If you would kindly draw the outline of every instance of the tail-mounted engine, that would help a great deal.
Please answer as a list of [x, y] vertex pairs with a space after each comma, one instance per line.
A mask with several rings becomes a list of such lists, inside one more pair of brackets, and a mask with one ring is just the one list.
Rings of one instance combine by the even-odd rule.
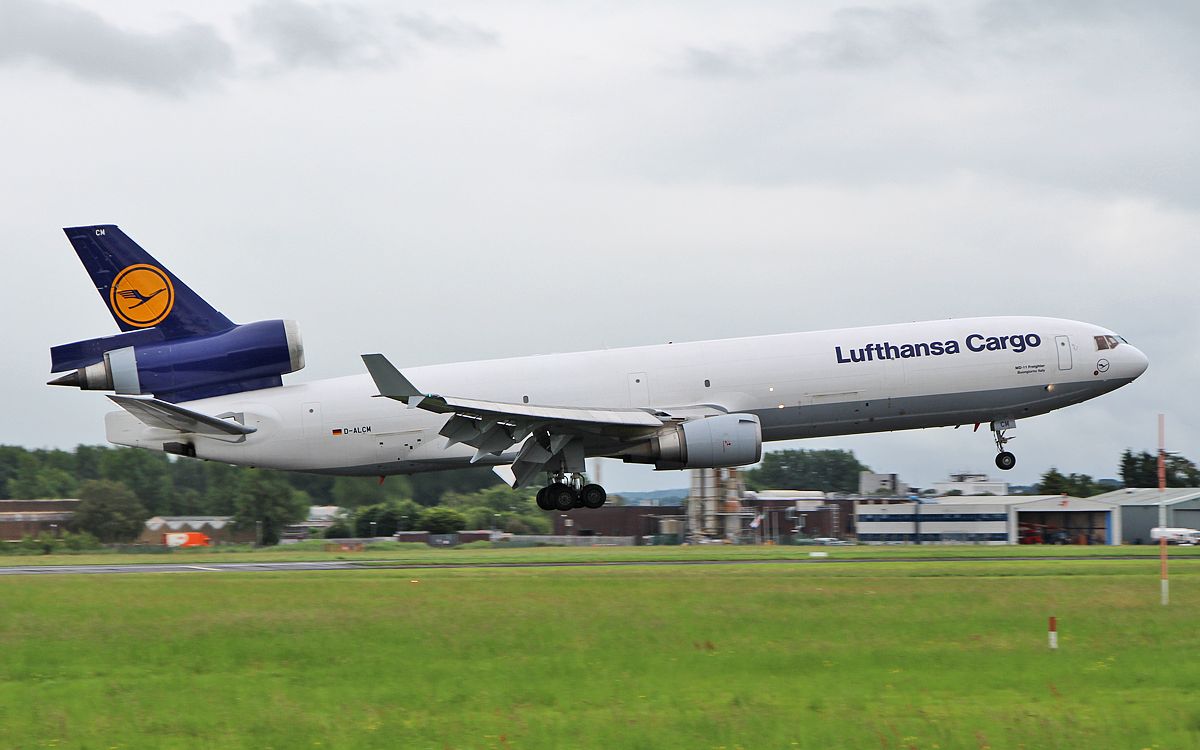
[[152, 395], [167, 401], [177, 402], [282, 385], [281, 376], [304, 368], [303, 347], [297, 324], [293, 321], [269, 320], [240, 325], [215, 333], [166, 340], [156, 329], [140, 330], [114, 336], [62, 345], [51, 350], [53, 371], [75, 370], [49, 382], [53, 385], [73, 386], [88, 390], [112, 390], [119, 394]]
[[666, 427], [648, 440], [622, 453], [623, 461], [630, 463], [654, 463], [657, 470], [704, 468], [728, 468], [758, 463], [762, 454], [762, 434], [758, 417], [752, 414], [726, 414], [693, 420]]

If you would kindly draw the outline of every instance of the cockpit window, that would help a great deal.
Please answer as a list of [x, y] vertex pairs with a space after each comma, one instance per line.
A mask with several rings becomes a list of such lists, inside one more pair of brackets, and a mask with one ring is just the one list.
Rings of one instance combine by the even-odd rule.
[[1117, 348], [1123, 340], [1111, 335], [1105, 335], [1101, 336], [1095, 336], [1094, 338], [1097, 350], [1105, 350]]
[[1097, 350], [1106, 350], [1110, 348], [1106, 336], [1098, 336], [1100, 335], [1094, 337], [1095, 342]]

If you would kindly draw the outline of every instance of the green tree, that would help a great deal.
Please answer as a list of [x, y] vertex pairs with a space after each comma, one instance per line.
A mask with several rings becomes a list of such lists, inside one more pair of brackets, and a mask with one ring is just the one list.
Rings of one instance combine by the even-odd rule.
[[1120, 464], [1120, 473], [1124, 487], [1135, 488], [1153, 488], [1158, 486], [1157, 469], [1157, 457], [1147, 452], [1134, 453], [1131, 449], [1126, 449], [1122, 454]]
[[354, 509], [382, 503], [385, 499], [385, 492], [383, 487], [376, 478], [364, 477], [350, 477], [340, 476], [335, 478], [331, 492], [333, 503], [342, 508]]
[[418, 503], [425, 506], [431, 506], [439, 504], [443, 496], [449, 492], [467, 494], [504, 484], [493, 471], [483, 466], [445, 471], [421, 473], [407, 477], [411, 488], [409, 496]]
[[840, 450], [783, 450], [766, 453], [760, 465], [743, 473], [747, 487], [751, 489], [789, 489], [852, 493], [859, 490], [859, 473], [870, 469], [858, 461], [852, 452]]
[[358, 537], [377, 536], [393, 536], [398, 530], [409, 530], [413, 528], [423, 509], [413, 501], [407, 500], [391, 500], [384, 503], [368, 506], [359, 509], [354, 518], [354, 532]]
[[222, 516], [233, 515], [236, 511], [236, 501], [245, 473], [252, 470], [217, 462], [204, 462], [204, 491], [202, 504], [205, 509], [206, 514]]
[[456, 532], [466, 527], [466, 520], [462, 513], [454, 509], [445, 507], [431, 507], [423, 511], [418, 520], [418, 528], [434, 534], [447, 534]]
[[74, 476], [66, 470], [41, 464], [34, 457], [30, 456], [23, 463], [17, 477], [9, 481], [9, 491], [13, 498], [33, 499], [56, 498], [71, 498], [77, 494], [78, 486]]
[[[1158, 488], [1158, 458], [1156, 453], [1142, 452], [1136, 453], [1128, 449], [1121, 455], [1121, 476], [1125, 486], [1132, 488]], [[1200, 487], [1200, 469], [1190, 460], [1178, 454], [1168, 454], [1165, 458], [1166, 487]]]
[[103, 542], [117, 542], [130, 541], [138, 536], [150, 514], [134, 493], [122, 483], [105, 480], [87, 480], [80, 487], [80, 504], [76, 510], [73, 523], [78, 530], [91, 534]]
[[266, 545], [277, 544], [284, 526], [304, 518], [308, 509], [303, 496], [295, 491], [286, 480], [276, 473], [253, 469], [245, 472], [234, 500], [235, 506], [234, 523], [241, 528], [258, 528], [261, 544]]
[[1068, 479], [1055, 468], [1052, 467], [1043, 474], [1038, 484], [1039, 492], [1046, 495], [1069, 493]]
[[75, 449], [75, 476], [77, 480], [82, 481], [102, 478], [103, 457], [110, 449], [103, 446], [78, 445]]
[[105, 452], [101, 459], [101, 472], [104, 479], [121, 482], [135, 494], [152, 516], [174, 514], [171, 502], [170, 462], [166, 454], [147, 450], [131, 448], [121, 448]]
[[9, 485], [10, 481], [16, 478], [19, 472], [23, 458], [27, 453], [26, 449], [15, 446], [0, 446], [0, 499], [7, 499], [12, 497]]

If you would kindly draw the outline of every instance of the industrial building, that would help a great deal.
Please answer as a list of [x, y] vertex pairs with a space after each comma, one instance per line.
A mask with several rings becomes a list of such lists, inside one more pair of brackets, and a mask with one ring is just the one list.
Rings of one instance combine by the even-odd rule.
[[893, 543], [972, 543], [995, 544], [1037, 543], [1064, 544], [1119, 544], [1121, 539], [1121, 515], [1117, 505], [1094, 498], [1077, 498], [1060, 495], [1036, 496], [966, 497], [943, 498], [926, 502], [893, 503], [861, 501], [855, 507], [855, 517], [858, 541], [870, 544]]
[[143, 530], [136, 540], [138, 544], [162, 545], [164, 534], [178, 532], [194, 532], [206, 534], [213, 544], [256, 541], [256, 531], [254, 527], [239, 529], [234, 527], [231, 516], [191, 516], [169, 517], [156, 516], [145, 521]]
[[1001, 480], [993, 480], [986, 474], [961, 472], [951, 474], [946, 482], [934, 482], [931, 488], [936, 496], [955, 495], [969, 496], [976, 495], [988, 495], [1007, 496], [1009, 492], [1009, 483]]
[[893, 473], [880, 474], [862, 470], [859, 474], [859, 495], [866, 497], [877, 496], [895, 496], [900, 497], [907, 496], [910, 491], [909, 485], [901, 480], [897, 474]]
[[0, 541], [17, 541], [26, 536], [36, 536], [44, 532], [59, 536], [64, 532], [72, 521], [80, 500], [76, 499], [2, 499], [0, 503]]
[[686, 510], [683, 506], [618, 506], [606, 505], [597, 509], [577, 509], [553, 514], [553, 534], [557, 536], [619, 537], [653, 538], [662, 535], [682, 537]]
[[[1200, 488], [1169, 488], [1161, 491], [1156, 488], [1127, 488], [1096, 496], [1091, 499], [1113, 504], [1120, 508], [1122, 542], [1128, 544], [1151, 544], [1150, 529], [1160, 526], [1200, 529]], [[1160, 524], [1160, 506], [1163, 520]]]

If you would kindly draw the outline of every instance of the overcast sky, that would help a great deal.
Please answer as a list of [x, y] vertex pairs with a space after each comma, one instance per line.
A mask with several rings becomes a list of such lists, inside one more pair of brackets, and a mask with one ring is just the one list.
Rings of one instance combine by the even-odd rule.
[[[309, 366], [287, 382], [361, 372], [361, 352], [383, 351], [401, 366], [539, 353], [976, 315], [1029, 314], [1081, 319], [1115, 329], [1148, 353], [1152, 366], [1137, 383], [1098, 400], [1019, 423], [1011, 481], [1031, 484], [1049, 467], [1115, 477], [1123, 448], [1155, 449], [1157, 413], [1168, 413], [1168, 447], [1200, 459], [1197, 273], [1200, 269], [1200, 6], [1189, 2], [772, 3], [395, 2], [3, 0], [0, 4], [0, 215], [6, 239], [0, 443], [63, 448], [103, 441], [104, 395], [46, 386], [50, 346], [117, 331], [59, 228], [86, 223], [116, 223], [236, 322], [288, 316], [301, 322]], [[770, 447], [847, 448], [874, 469], [923, 486], [963, 469], [996, 472], [989, 433], [942, 429], [778, 444]], [[686, 486], [687, 477], [606, 463], [604, 480], [612, 491]]]

